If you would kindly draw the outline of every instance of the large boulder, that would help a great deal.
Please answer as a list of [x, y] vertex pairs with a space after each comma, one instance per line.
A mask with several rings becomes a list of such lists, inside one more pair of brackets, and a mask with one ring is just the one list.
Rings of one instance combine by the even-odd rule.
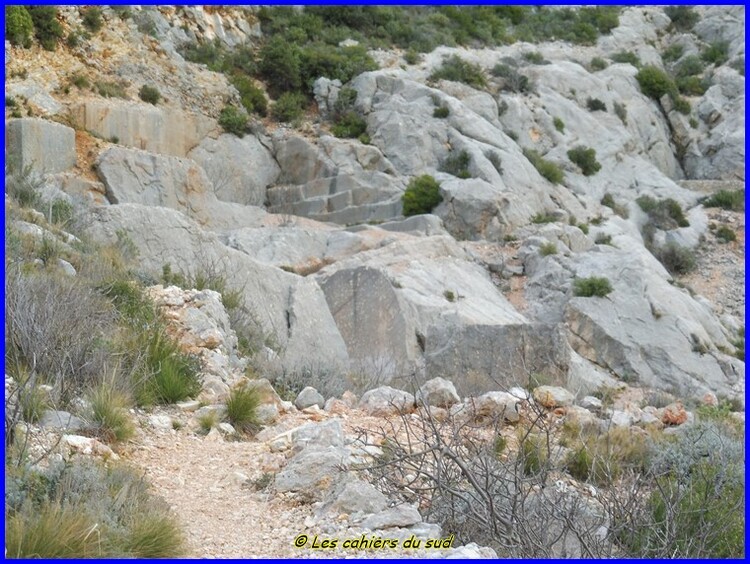
[[266, 198], [266, 189], [275, 183], [281, 170], [269, 149], [254, 135], [246, 135], [243, 139], [226, 133], [216, 138], [207, 137], [196, 147], [189, 152], [188, 156], [202, 167], [213, 187], [214, 193], [219, 200], [234, 202], [247, 205], [260, 206], [264, 205]]
[[14, 165], [23, 170], [29, 167], [38, 174], [62, 172], [76, 166], [76, 155], [75, 132], [72, 128], [47, 120], [36, 118], [19, 118], [6, 121], [5, 133], [6, 137], [5, 144], [8, 158], [15, 160]]
[[349, 364], [345, 345], [330, 313], [323, 293], [314, 279], [297, 276], [257, 262], [243, 253], [225, 247], [214, 234], [204, 231], [194, 222], [174, 210], [131, 204], [95, 208], [88, 233], [96, 240], [113, 243], [123, 236], [132, 241], [139, 253], [139, 268], [160, 277], [164, 264], [170, 264], [174, 272], [182, 272], [190, 276], [211, 269], [225, 277], [228, 288], [239, 290], [259, 334], [269, 336], [278, 348], [281, 361], [287, 371], [322, 370], [335, 375]]
[[307, 448], [303, 450], [292, 458], [284, 469], [275, 476], [275, 487], [278, 492], [295, 492], [315, 500], [321, 500], [327, 491], [337, 483], [345, 470], [349, 454], [346, 449], [332, 446], [324, 449]]
[[210, 132], [216, 128], [216, 121], [204, 115], [191, 113], [176, 109], [137, 102], [91, 99], [80, 103], [71, 108], [71, 117], [76, 126], [105, 139], [117, 138], [117, 143], [130, 147], [160, 154], [184, 157]]

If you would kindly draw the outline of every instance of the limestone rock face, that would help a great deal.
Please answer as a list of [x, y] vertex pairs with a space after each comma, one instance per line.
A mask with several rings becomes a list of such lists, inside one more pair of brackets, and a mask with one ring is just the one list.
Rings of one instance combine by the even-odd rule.
[[76, 126], [91, 132], [105, 139], [117, 138], [119, 144], [154, 153], [181, 157], [185, 157], [206, 135], [217, 127], [216, 121], [204, 115], [191, 113], [173, 108], [155, 106], [143, 103], [106, 100], [87, 100], [71, 108], [71, 116]]
[[269, 150], [255, 135], [247, 135], [241, 139], [233, 135], [224, 134], [216, 138], [207, 137], [188, 153], [188, 157], [200, 165], [204, 170], [213, 187], [213, 192], [219, 200], [254, 206], [263, 206], [266, 198], [266, 189], [275, 183], [281, 170]]
[[63, 172], [75, 166], [76, 158], [75, 132], [72, 128], [53, 122], [37, 118], [19, 118], [6, 121], [5, 131], [7, 157], [16, 160], [15, 164], [21, 170], [29, 167], [38, 174]]
[[257, 321], [259, 330], [264, 334], [272, 334], [280, 347], [282, 364], [289, 370], [326, 369], [335, 373], [346, 368], [348, 361], [346, 347], [328, 309], [324, 295], [314, 279], [297, 276], [257, 262], [244, 254], [224, 246], [214, 234], [204, 231], [195, 223], [176, 211], [165, 208], [128, 204], [98, 208], [94, 211], [90, 234], [100, 241], [115, 241], [120, 230], [130, 238], [139, 252], [141, 268], [158, 276], [165, 264], [170, 264], [174, 272], [182, 272], [191, 275], [211, 267], [224, 274], [228, 287], [240, 290], [246, 306]]

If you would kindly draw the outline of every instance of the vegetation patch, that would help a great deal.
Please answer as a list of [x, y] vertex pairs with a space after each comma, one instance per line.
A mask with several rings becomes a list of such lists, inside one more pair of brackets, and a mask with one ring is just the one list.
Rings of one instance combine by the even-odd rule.
[[469, 166], [471, 159], [467, 151], [463, 150], [459, 152], [453, 152], [448, 155], [441, 165], [440, 170], [462, 179], [466, 179], [471, 177]]
[[402, 197], [403, 207], [403, 214], [408, 217], [414, 215], [431, 213], [434, 208], [443, 200], [439, 190], [439, 185], [435, 179], [429, 175], [422, 175], [412, 180], [407, 187]]
[[743, 211], [745, 207], [745, 193], [744, 189], [731, 191], [729, 190], [721, 190], [701, 201], [701, 204], [707, 208], [718, 208], [735, 211]]
[[563, 180], [563, 171], [554, 163], [545, 159], [535, 150], [526, 148], [522, 150], [524, 155], [543, 177], [554, 184], [560, 184]]
[[475, 88], [484, 88], [486, 85], [486, 79], [483, 71], [480, 66], [466, 61], [457, 55], [452, 55], [444, 60], [439, 68], [433, 71], [429, 78], [431, 81], [445, 80], [464, 83]]
[[609, 281], [606, 277], [590, 277], [586, 278], [577, 278], [574, 282], [574, 295], [578, 297], [604, 297], [613, 291], [613, 289]]
[[601, 169], [601, 165], [596, 159], [596, 152], [593, 148], [589, 148], [582, 146], [578, 146], [571, 150], [567, 154], [569, 159], [580, 168], [584, 176], [591, 176], [597, 173]]

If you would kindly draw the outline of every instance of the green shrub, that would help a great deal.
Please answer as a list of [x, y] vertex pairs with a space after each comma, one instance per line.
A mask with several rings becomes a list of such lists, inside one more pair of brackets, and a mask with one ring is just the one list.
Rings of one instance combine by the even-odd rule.
[[680, 93], [690, 96], [702, 96], [710, 86], [710, 82], [697, 76], [689, 76], [691, 77], [678, 78], [676, 82], [677, 87]]
[[443, 199], [439, 189], [439, 185], [435, 179], [429, 175], [423, 175], [412, 180], [407, 187], [402, 197], [404, 216], [410, 216], [430, 213]]
[[97, 6], [92, 6], [82, 11], [82, 23], [87, 30], [93, 33], [97, 32], [103, 27], [102, 13], [101, 8]]
[[66, 38], [66, 44], [69, 48], [73, 49], [79, 46], [81, 41], [81, 35], [75, 31], [71, 31]]
[[451, 152], [442, 163], [440, 170], [462, 179], [470, 178], [471, 176], [468, 168], [471, 161], [470, 157], [467, 151], [464, 150], [459, 152]]
[[377, 65], [363, 46], [353, 46], [345, 47], [333, 46], [319, 42], [315, 42], [305, 45], [300, 52], [300, 75], [302, 86], [308, 93], [312, 92], [313, 82], [322, 76], [346, 83], [359, 74], [377, 69]]
[[259, 424], [256, 411], [260, 404], [260, 398], [257, 389], [245, 386], [232, 389], [226, 404], [226, 414], [229, 421], [238, 431], [248, 432], [258, 427]]
[[557, 254], [558, 250], [554, 242], [548, 242], [541, 245], [539, 251], [541, 256], [545, 257], [551, 255]]
[[410, 49], [405, 52], [404, 57], [405, 62], [410, 65], [418, 64], [421, 60], [421, 56], [418, 52], [413, 49]]
[[630, 64], [638, 69], [641, 65], [641, 62], [637, 55], [633, 52], [629, 51], [623, 51], [613, 54], [611, 58], [615, 63], [621, 63]]
[[536, 214], [531, 218], [531, 222], [535, 224], [539, 224], [552, 223], [556, 221], [556, 217], [552, 214], [546, 212], [542, 213], [541, 212]]
[[100, 96], [111, 98], [127, 98], [126, 85], [123, 81], [100, 81], [95, 84], [95, 86]]
[[686, 57], [679, 63], [675, 69], [675, 74], [676, 78], [682, 78], [701, 74], [705, 68], [703, 61], [697, 56], [691, 55]]
[[726, 243], [736, 241], [737, 237], [735, 231], [727, 226], [723, 225], [716, 231], [716, 235], [720, 242]]
[[286, 122], [294, 124], [300, 120], [304, 114], [305, 97], [299, 93], [293, 92], [286, 92], [278, 98], [272, 109], [273, 118], [280, 122]]
[[654, 66], [645, 66], [637, 73], [636, 78], [643, 94], [658, 101], [663, 96], [667, 94], [674, 96], [676, 92], [676, 87], [672, 79], [662, 70]]
[[535, 435], [529, 435], [521, 443], [522, 447], [519, 451], [519, 455], [522, 460], [524, 475], [531, 476], [541, 473], [547, 464], [549, 452], [543, 437]]
[[587, 224], [580, 223], [582, 224], [578, 224], [578, 228], [586, 235], [588, 235], [589, 231], [589, 228]]
[[244, 74], [237, 72], [230, 77], [231, 83], [238, 91], [242, 105], [248, 113], [256, 113], [264, 117], [267, 113], [267, 100], [265, 95], [261, 89], [254, 84], [253, 80]]
[[161, 98], [161, 95], [158, 89], [149, 85], [144, 84], [141, 88], [139, 92], [139, 96], [142, 101], [155, 105], [157, 105]]
[[221, 110], [218, 122], [221, 127], [228, 133], [234, 134], [238, 137], [242, 138], [247, 131], [248, 119], [247, 115], [235, 107], [233, 106], [226, 106]]
[[46, 410], [50, 408], [49, 404], [47, 394], [27, 380], [26, 385], [20, 387], [18, 398], [21, 408], [21, 414], [24, 421], [32, 424], [38, 422]]
[[621, 103], [615, 102], [613, 105], [615, 113], [624, 125], [627, 125], [627, 110], [625, 105]]
[[450, 109], [446, 106], [442, 106], [434, 109], [433, 113], [433, 117], [442, 119], [443, 118], [447, 118], [450, 114]]
[[486, 86], [486, 79], [480, 66], [466, 61], [461, 58], [457, 55], [453, 55], [443, 61], [441, 66], [430, 75], [429, 79], [433, 81], [441, 80], [445, 80], [464, 83], [475, 88], [482, 88]]
[[40, 200], [39, 190], [42, 185], [42, 180], [32, 170], [31, 165], [21, 169], [11, 162], [8, 166], [8, 173], [6, 174], [5, 185], [6, 191], [21, 207], [30, 208], [37, 206]]
[[153, 403], [170, 404], [184, 400], [197, 394], [201, 388], [198, 376], [199, 369], [196, 359], [181, 352], [177, 343], [168, 335], [162, 325], [158, 324], [138, 336], [139, 350], [144, 351], [147, 377], [140, 382], [136, 394], [137, 403], [141, 405], [149, 405]]
[[47, 216], [48, 221], [56, 225], [66, 225], [72, 220], [74, 212], [73, 206], [66, 200], [60, 198], [55, 200], [50, 204]]
[[24, 6], [5, 6], [5, 37], [15, 46], [21, 46], [28, 49], [31, 45], [31, 38], [33, 30], [33, 22], [30, 14]]
[[688, 6], [681, 5], [677, 6], [669, 6], [664, 9], [665, 13], [671, 20], [671, 26], [680, 31], [690, 31], [699, 20], [700, 18], [699, 14], [693, 11], [693, 6]]
[[587, 102], [587, 107], [589, 111], [602, 111], [607, 112], [606, 104], [602, 101], [600, 99], [588, 97]]
[[53, 6], [47, 6], [38, 5], [26, 7], [32, 19], [34, 26], [34, 32], [37, 39], [45, 50], [51, 51], [55, 50], [58, 40], [62, 38], [64, 34], [62, 27], [57, 20], [58, 9]]
[[75, 86], [80, 89], [89, 88], [90, 84], [85, 75], [76, 74], [71, 77], [71, 83]]
[[549, 61], [546, 60], [540, 52], [528, 52], [523, 54], [523, 59], [532, 64], [537, 65], [542, 65], [549, 64]]
[[499, 63], [492, 69], [491, 74], [496, 77], [503, 79], [503, 90], [507, 90], [511, 92], [524, 93], [530, 93], [533, 89], [533, 85], [528, 77], [520, 73], [510, 65]]
[[562, 119], [556, 116], [553, 120], [553, 124], [555, 128], [558, 132], [563, 133], [565, 128], [565, 125]]
[[130, 407], [130, 400], [126, 393], [116, 389], [111, 383], [102, 383], [90, 393], [89, 397], [92, 413], [92, 422], [97, 425], [99, 434], [108, 442], [119, 442], [126, 441], [134, 435], [135, 429], [126, 410]]
[[336, 117], [335, 122], [331, 129], [332, 133], [339, 138], [357, 138], [366, 133], [367, 125], [366, 121], [357, 112], [350, 110], [343, 114]]
[[712, 195], [701, 202], [704, 207], [708, 208], [715, 207], [727, 210], [740, 211], [744, 210], [745, 205], [744, 194], [744, 189], [732, 191], [726, 190], [721, 190]]
[[636, 202], [642, 210], [649, 215], [649, 220], [656, 228], [666, 230], [673, 229], [677, 227], [688, 227], [689, 223], [685, 217], [682, 209], [678, 202], [671, 198], [659, 201], [649, 196], [645, 195], [636, 199]]
[[603, 58], [599, 57], [595, 57], [591, 59], [589, 64], [591, 71], [599, 71], [607, 68], [608, 64]]
[[450, 290], [445, 290], [443, 294], [446, 300], [452, 303], [456, 301], [456, 296], [454, 292]]
[[604, 277], [590, 277], [588, 278], [576, 278], [574, 281], [574, 295], [578, 297], [604, 297], [608, 294], [613, 291], [613, 289], [608, 279]]
[[545, 160], [538, 152], [532, 149], [523, 149], [523, 154], [532, 164], [543, 177], [554, 184], [558, 184], [562, 182], [563, 178], [563, 172], [557, 165], [550, 161]]
[[567, 154], [569, 159], [581, 169], [584, 176], [592, 176], [601, 169], [601, 165], [596, 159], [596, 153], [594, 149], [582, 146], [578, 146], [571, 150]]
[[270, 39], [268, 43], [261, 49], [258, 67], [259, 72], [266, 81], [270, 92], [273, 97], [277, 97], [286, 92], [296, 92], [302, 88], [302, 80], [300, 62], [300, 49], [294, 44], [290, 44], [281, 37], [277, 36]]
[[672, 62], [678, 60], [683, 55], [684, 51], [684, 46], [678, 43], [674, 43], [667, 48], [662, 54], [662, 59], [666, 62]]
[[728, 59], [728, 49], [729, 45], [727, 41], [719, 41], [712, 44], [701, 52], [701, 59], [709, 64], [714, 64], [715, 66], [719, 66], [725, 63]]
[[110, 5], [110, 9], [122, 20], [126, 20], [132, 18], [132, 12], [129, 6], [115, 5]]
[[695, 268], [695, 258], [693, 252], [689, 249], [670, 242], [666, 246], [655, 251], [655, 256], [671, 274], [687, 274]]

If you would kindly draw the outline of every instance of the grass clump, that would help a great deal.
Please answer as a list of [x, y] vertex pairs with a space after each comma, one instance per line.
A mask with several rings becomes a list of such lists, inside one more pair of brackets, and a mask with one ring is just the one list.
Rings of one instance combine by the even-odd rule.
[[117, 389], [110, 383], [103, 382], [90, 393], [89, 398], [92, 414], [92, 422], [97, 425], [99, 434], [108, 442], [122, 442], [131, 438], [136, 433], [127, 411], [131, 402], [127, 394]]
[[700, 18], [699, 14], [694, 11], [692, 6], [679, 5], [677, 6], [668, 6], [664, 9], [665, 13], [671, 20], [671, 27], [682, 32], [690, 31], [699, 20]]
[[466, 179], [472, 177], [468, 168], [471, 161], [470, 157], [467, 151], [464, 150], [459, 152], [452, 152], [443, 162], [440, 170], [462, 179]]
[[523, 154], [532, 164], [543, 177], [554, 184], [560, 184], [563, 179], [563, 172], [555, 163], [546, 160], [536, 151], [532, 149], [523, 149]]
[[614, 54], [611, 58], [615, 63], [619, 63], [630, 64], [638, 69], [641, 65], [641, 62], [638, 56], [634, 52], [630, 51], [621, 51]]
[[601, 169], [601, 165], [596, 159], [596, 153], [594, 149], [582, 146], [578, 146], [568, 152], [567, 154], [570, 160], [580, 168], [584, 176], [592, 176]]
[[590, 277], [586, 278], [577, 278], [574, 282], [574, 295], [578, 297], [604, 297], [614, 290], [613, 289], [608, 279], [604, 277]]
[[482, 88], [486, 86], [486, 79], [480, 66], [466, 61], [457, 55], [453, 55], [443, 61], [442, 65], [431, 74], [429, 78], [432, 81], [445, 80], [464, 83], [475, 88]]
[[456, 301], [456, 296], [454, 292], [450, 290], [445, 290], [443, 294], [444, 297], [447, 301], [452, 303]]
[[556, 221], [556, 217], [552, 214], [545, 212], [541, 212], [536, 214], [531, 218], [531, 222], [535, 224], [539, 224], [552, 223]]
[[681, 58], [684, 52], [684, 46], [678, 43], [674, 43], [667, 48], [662, 54], [662, 59], [666, 62], [671, 62], [676, 61]]
[[491, 71], [491, 75], [503, 79], [502, 89], [512, 92], [521, 93], [530, 93], [534, 88], [533, 84], [527, 76], [521, 73], [511, 65], [502, 63], [497, 63]]
[[433, 117], [442, 119], [446, 118], [450, 115], [450, 111], [448, 107], [446, 106], [442, 106], [434, 109], [433, 113]]
[[144, 84], [141, 88], [139, 92], [139, 96], [142, 101], [149, 103], [156, 106], [161, 99], [161, 95], [158, 89], [152, 86]]
[[561, 133], [564, 133], [565, 125], [562, 119], [556, 116], [553, 120], [553, 124], [556, 130]]
[[6, 515], [5, 529], [7, 556], [11, 558], [74, 558], [99, 556], [97, 534], [92, 534], [95, 529], [95, 524], [89, 516], [79, 513], [76, 508], [56, 503], [48, 503], [35, 511], [29, 508]]
[[403, 209], [404, 216], [408, 216], [431, 213], [436, 206], [441, 203], [443, 198], [439, 190], [439, 185], [435, 179], [429, 175], [423, 175], [412, 180], [407, 187], [402, 197]]
[[226, 106], [221, 110], [218, 122], [225, 132], [230, 133], [242, 138], [247, 131], [248, 119], [247, 115], [235, 107], [233, 106]]
[[613, 106], [615, 113], [624, 125], [627, 125], [627, 110], [625, 105], [621, 103], [615, 102]]
[[709, 208], [718, 208], [735, 211], [743, 211], [745, 206], [744, 193], [744, 189], [731, 191], [729, 190], [721, 190], [712, 195], [701, 202], [704, 207]]
[[539, 250], [541, 256], [545, 257], [556, 254], [558, 253], [557, 246], [552, 242], [549, 242], [542, 244]]
[[708, 47], [701, 52], [701, 58], [704, 62], [718, 66], [722, 65], [728, 61], [728, 51], [729, 45], [727, 41], [719, 41], [709, 45]]
[[219, 419], [216, 411], [211, 410], [198, 416], [197, 421], [199, 425], [200, 429], [204, 434], [208, 434], [218, 423]]
[[608, 64], [603, 58], [599, 57], [595, 57], [590, 60], [589, 66], [592, 71], [599, 71], [607, 68]]
[[643, 211], [648, 214], [650, 225], [658, 229], [669, 230], [678, 227], [689, 227], [689, 222], [685, 217], [682, 208], [678, 202], [671, 198], [663, 200], [657, 200], [651, 196], [644, 195], [636, 199], [636, 202]]
[[231, 390], [229, 397], [226, 403], [226, 414], [229, 421], [238, 431], [249, 432], [258, 427], [259, 423], [256, 412], [260, 404], [260, 398], [256, 389], [245, 386]]
[[350, 110], [335, 118], [335, 122], [330, 131], [338, 138], [359, 138], [364, 135], [366, 135], [367, 123], [359, 114], [352, 110]]
[[24, 421], [28, 423], [34, 423], [38, 422], [44, 413], [49, 407], [49, 397], [37, 386], [29, 385], [31, 386], [21, 386], [18, 397], [21, 409], [21, 414]]
[[119, 98], [126, 99], [127, 97], [126, 86], [124, 82], [120, 81], [100, 81], [95, 84], [96, 89], [100, 96], [108, 98]]

